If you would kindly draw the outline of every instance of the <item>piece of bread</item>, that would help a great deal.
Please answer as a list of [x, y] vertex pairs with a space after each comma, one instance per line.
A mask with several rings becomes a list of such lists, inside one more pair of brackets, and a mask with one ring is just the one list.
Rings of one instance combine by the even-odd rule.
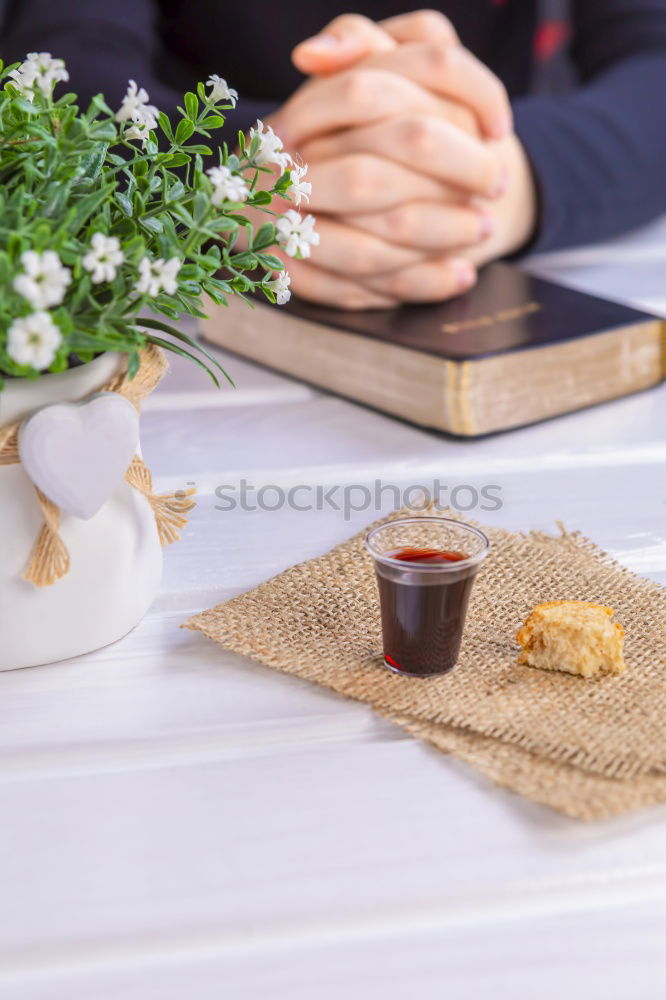
[[625, 668], [622, 651], [624, 635], [622, 626], [611, 621], [614, 612], [611, 608], [590, 602], [578, 601], [553, 601], [536, 606], [515, 636], [522, 649], [518, 662], [545, 670], [558, 670], [580, 675], [586, 678], [604, 674], [620, 674]]

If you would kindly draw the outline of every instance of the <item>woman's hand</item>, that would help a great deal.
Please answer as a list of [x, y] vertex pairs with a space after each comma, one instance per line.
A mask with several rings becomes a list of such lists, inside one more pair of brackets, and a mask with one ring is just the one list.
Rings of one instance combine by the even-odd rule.
[[504, 86], [489, 69], [460, 44], [452, 25], [444, 15], [434, 11], [421, 11], [386, 20], [377, 24], [360, 15], [343, 15], [332, 22], [322, 33], [301, 43], [291, 54], [296, 67], [314, 77], [342, 72], [353, 67], [385, 69], [410, 79], [443, 98], [438, 109], [450, 121], [472, 134], [492, 139], [504, 138], [512, 129], [511, 107]]
[[[270, 120], [286, 147], [310, 164], [308, 178], [314, 187], [310, 207], [317, 216], [321, 242], [313, 262], [288, 262], [294, 291], [304, 298], [350, 308], [378, 307], [402, 301], [427, 301], [450, 297], [470, 287], [475, 281], [475, 268], [454, 250], [489, 239], [492, 228], [489, 212], [472, 201], [473, 196], [499, 198], [507, 183], [502, 161], [493, 147], [449, 122], [451, 102], [404, 76], [383, 67], [365, 66], [309, 82]], [[500, 85], [486, 89], [472, 115], [504, 118], [506, 103]], [[399, 67], [418, 76], [419, 50], [400, 52]], [[441, 72], [439, 90], [455, 93], [455, 74]], [[468, 75], [474, 77], [478, 69], [474, 61]], [[487, 72], [481, 68], [478, 76], [485, 81]], [[424, 206], [430, 219], [424, 228]]]
[[[303, 86], [271, 121], [288, 146], [311, 164], [309, 178], [313, 184], [312, 208], [317, 214], [321, 242], [313, 262], [288, 261], [294, 291], [306, 299], [349, 308], [376, 308], [404, 301], [437, 301], [467, 290], [475, 282], [475, 265], [522, 245], [531, 230], [531, 215], [520, 211], [506, 186], [523, 175], [531, 187], [529, 168], [511, 130], [510, 107], [498, 80], [460, 45], [447, 19], [431, 11], [391, 19], [382, 26], [350, 14], [336, 20], [322, 35], [299, 46], [293, 58], [301, 68], [325, 74]], [[356, 58], [361, 64], [330, 75]], [[482, 136], [506, 136], [502, 141], [483, 141]], [[337, 41], [317, 45], [329, 35]]]

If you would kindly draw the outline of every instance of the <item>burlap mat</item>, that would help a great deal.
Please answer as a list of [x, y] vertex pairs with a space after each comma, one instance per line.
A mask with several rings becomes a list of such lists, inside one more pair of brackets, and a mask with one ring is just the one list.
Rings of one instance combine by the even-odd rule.
[[513, 744], [441, 724], [432, 724], [409, 718], [389, 715], [393, 722], [445, 753], [450, 753], [472, 765], [498, 786], [504, 787], [575, 818], [587, 820], [604, 819], [630, 811], [666, 802], [666, 776], [649, 774], [630, 779], [605, 778], [566, 764], [558, 764], [524, 750]]
[[[430, 680], [402, 678], [386, 670], [382, 663], [379, 607], [372, 563], [363, 546], [364, 531], [323, 556], [293, 568], [228, 603], [197, 615], [186, 624], [234, 651], [367, 703], [437, 746], [471, 761], [497, 782], [571, 814], [588, 817], [607, 814], [666, 799], [666, 590], [625, 570], [578, 533], [519, 535], [496, 528], [484, 528], [493, 545], [474, 586], [459, 663], [451, 674]], [[592, 600], [612, 606], [627, 632], [625, 651], [628, 669], [624, 675], [589, 681], [570, 675], [539, 671], [516, 663], [515, 631], [536, 603], [563, 598]]]

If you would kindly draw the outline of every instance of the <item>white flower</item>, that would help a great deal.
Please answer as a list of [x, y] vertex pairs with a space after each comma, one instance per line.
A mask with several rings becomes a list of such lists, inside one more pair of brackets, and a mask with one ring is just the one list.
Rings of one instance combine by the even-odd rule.
[[94, 284], [112, 281], [116, 275], [118, 267], [124, 262], [125, 258], [120, 246], [119, 240], [115, 237], [109, 237], [97, 231], [92, 237], [90, 251], [82, 258], [82, 266], [93, 275], [91, 279]]
[[255, 158], [255, 162], [260, 165], [274, 163], [284, 171], [292, 162], [292, 157], [287, 153], [283, 151], [283, 142], [274, 132], [271, 126], [264, 126], [262, 120], [257, 120], [257, 127], [250, 130], [250, 141], [259, 136], [259, 145]]
[[18, 365], [29, 366], [38, 370], [43, 370], [51, 364], [62, 341], [62, 334], [48, 312], [40, 311], [13, 321], [8, 330], [7, 350], [9, 355]]
[[158, 123], [157, 119], [159, 112], [157, 107], [149, 104], [149, 96], [144, 88], [138, 88], [135, 80], [130, 80], [127, 92], [118, 111], [115, 116], [116, 121], [123, 122], [131, 120], [138, 128], [132, 127], [125, 133], [125, 137], [142, 139], [145, 143], [147, 137], [145, 133], [156, 128]]
[[144, 123], [141, 124], [134, 124], [124, 130], [123, 138], [128, 141], [136, 140], [141, 141], [144, 150], [150, 138], [150, 128]]
[[249, 194], [249, 190], [243, 178], [234, 174], [226, 165], [211, 168], [206, 171], [215, 189], [211, 198], [212, 204], [218, 206], [225, 200], [236, 202], [241, 202], [246, 200]]
[[40, 254], [34, 251], [26, 251], [21, 256], [24, 273], [17, 275], [13, 283], [14, 289], [36, 309], [41, 309], [58, 305], [62, 302], [67, 288], [71, 281], [71, 271], [63, 266], [57, 253], [53, 251], [46, 251]]
[[139, 263], [139, 271], [140, 277], [134, 288], [137, 292], [155, 297], [163, 290], [169, 294], [175, 294], [178, 288], [176, 277], [181, 266], [181, 261], [174, 257], [167, 261], [161, 258], [152, 260], [145, 255]]
[[208, 96], [209, 100], [214, 103], [226, 101], [235, 106], [238, 98], [238, 92], [228, 86], [225, 80], [216, 74], [212, 74], [205, 83], [212, 88]]
[[276, 278], [266, 282], [265, 281], [263, 286], [275, 292], [277, 304], [282, 305], [286, 303], [291, 297], [291, 292], [289, 287], [291, 282], [291, 278], [288, 272], [283, 270], [279, 272]]
[[62, 59], [53, 59], [50, 53], [43, 52], [39, 53], [32, 52], [28, 54], [25, 60], [18, 69], [12, 71], [9, 75], [21, 94], [29, 100], [33, 100], [37, 88], [43, 96], [50, 97], [55, 84], [60, 81], [66, 81], [70, 78]]
[[276, 225], [278, 242], [289, 256], [301, 259], [310, 257], [311, 247], [320, 244], [320, 235], [314, 231], [315, 220], [313, 216], [309, 214], [304, 219], [296, 210], [290, 209], [278, 221]]
[[304, 197], [308, 201], [311, 194], [312, 188], [311, 183], [303, 181], [303, 178], [307, 172], [309, 166], [293, 164], [290, 168], [290, 173], [291, 183], [288, 189], [288, 194], [298, 207]]
[[32, 102], [34, 98], [34, 88], [36, 77], [36, 68], [29, 60], [25, 60], [19, 67], [8, 74], [21, 95], [25, 98]]

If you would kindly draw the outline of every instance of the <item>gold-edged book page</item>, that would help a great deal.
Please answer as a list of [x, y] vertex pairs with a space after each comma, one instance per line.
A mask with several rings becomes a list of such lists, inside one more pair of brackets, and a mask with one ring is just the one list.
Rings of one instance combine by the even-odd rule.
[[202, 332], [211, 342], [280, 371], [420, 425], [464, 436], [474, 436], [521, 426], [635, 392], [657, 384], [663, 376], [663, 322], [655, 320], [553, 344], [467, 361], [450, 361], [412, 349], [320, 324], [262, 305], [251, 306], [233, 297], [227, 307], [208, 304], [209, 319], [202, 323]]
[[231, 298], [227, 307], [208, 304], [207, 311], [210, 318], [202, 323], [203, 335], [212, 342], [270, 367], [416, 423], [458, 433], [457, 395], [446, 393], [449, 367], [456, 369], [457, 364], [413, 350], [295, 317], [278, 309], [260, 305], [251, 308], [241, 300]]
[[469, 397], [468, 434], [476, 435], [523, 425], [620, 397], [658, 384], [662, 377], [662, 322], [655, 320], [550, 345], [489, 357], [473, 363], [474, 375]]

